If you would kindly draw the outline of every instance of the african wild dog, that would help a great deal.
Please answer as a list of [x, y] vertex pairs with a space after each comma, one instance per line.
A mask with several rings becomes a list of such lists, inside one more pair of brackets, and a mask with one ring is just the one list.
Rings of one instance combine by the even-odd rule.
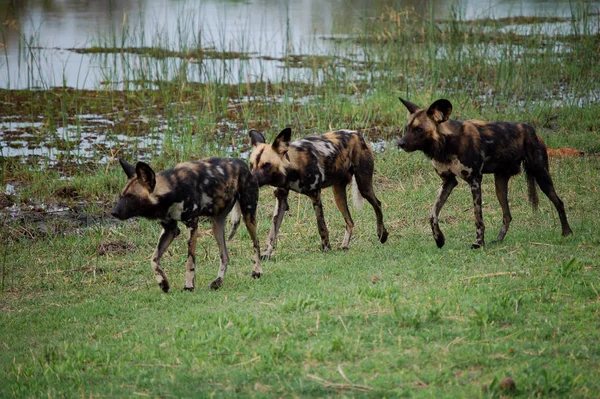
[[563, 237], [572, 233], [565, 212], [563, 203], [556, 193], [549, 171], [548, 157], [545, 146], [536, 134], [533, 127], [525, 123], [488, 122], [469, 120], [462, 122], [448, 119], [452, 111], [452, 105], [448, 100], [442, 99], [436, 101], [427, 109], [421, 109], [416, 105], [400, 98], [410, 113], [405, 129], [404, 135], [398, 143], [399, 147], [408, 152], [419, 150], [432, 159], [434, 168], [443, 181], [431, 214], [430, 222], [436, 244], [440, 248], [444, 245], [445, 239], [438, 223], [439, 213], [454, 187], [458, 184], [456, 175], [465, 180], [470, 186], [473, 198], [476, 229], [476, 239], [471, 248], [478, 248], [484, 245], [484, 225], [482, 213], [481, 184], [483, 174], [494, 173], [496, 194], [503, 212], [503, 223], [497, 238], [498, 243], [504, 239], [512, 219], [508, 202], [508, 184], [510, 177], [519, 173], [523, 163], [527, 178], [529, 199], [535, 210], [538, 204], [536, 182], [556, 207], [561, 221]]
[[384, 225], [381, 204], [374, 194], [372, 181], [374, 169], [373, 151], [358, 132], [342, 130], [318, 136], [306, 137], [290, 143], [292, 129], [286, 128], [280, 132], [271, 145], [266, 144], [265, 137], [259, 132], [253, 130], [249, 132], [252, 148], [250, 159], [250, 167], [260, 186], [270, 185], [275, 187], [276, 204], [266, 250], [263, 254], [263, 258], [269, 258], [275, 246], [277, 235], [285, 213], [289, 209], [287, 199], [290, 190], [307, 195], [311, 199], [316, 215], [323, 250], [331, 249], [321, 201], [321, 189], [332, 186], [336, 204], [346, 221], [346, 231], [342, 247], [348, 250], [354, 224], [347, 205], [346, 186], [353, 180], [355, 203], [365, 197], [375, 210], [377, 222], [377, 234], [381, 244], [387, 241], [388, 233]]
[[172, 241], [180, 232], [176, 222], [182, 221], [190, 230], [186, 268], [185, 290], [193, 291], [195, 279], [195, 251], [197, 236], [198, 220], [200, 216], [209, 216], [212, 220], [212, 230], [220, 251], [220, 266], [217, 278], [210, 285], [211, 289], [221, 288], [229, 261], [229, 257], [225, 241], [225, 224], [227, 216], [232, 210], [233, 234], [242, 214], [246, 226], [253, 242], [255, 257], [252, 278], [259, 278], [262, 274], [259, 243], [256, 233], [256, 214], [258, 198], [258, 186], [247, 165], [240, 159], [211, 158], [199, 161], [180, 163], [175, 167], [156, 174], [146, 163], [139, 162], [134, 166], [121, 159], [119, 161], [128, 178], [117, 203], [111, 214], [121, 220], [137, 216], [158, 220], [163, 228], [159, 241], [151, 260], [152, 268], [159, 286], [164, 292], [168, 292], [169, 286], [166, 275], [160, 267], [160, 259]]

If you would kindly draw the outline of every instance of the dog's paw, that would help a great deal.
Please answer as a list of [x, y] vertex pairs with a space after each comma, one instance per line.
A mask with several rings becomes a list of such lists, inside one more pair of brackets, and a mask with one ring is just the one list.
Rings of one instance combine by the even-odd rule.
[[384, 230], [380, 237], [379, 238], [380, 243], [382, 243], [382, 244], [386, 242], [388, 238], [389, 234], [387, 230]]
[[442, 248], [445, 244], [445, 238], [443, 234], [438, 235], [440, 236], [434, 237], [436, 244], [438, 248]]
[[562, 231], [562, 235], [565, 237], [571, 235], [573, 235], [573, 232], [571, 228], [567, 228]]
[[252, 278], [255, 279], [259, 279], [262, 275], [262, 273], [260, 272], [253, 271], [251, 275]]
[[475, 243], [471, 245], [471, 249], [478, 249], [483, 247], [484, 245], [483, 241], [482, 243]]
[[184, 287], [184, 291], [190, 291], [190, 292], [194, 291], [194, 287], [193, 286], [191, 287]]
[[321, 251], [326, 252], [331, 251], [332, 249], [330, 244], [329, 243], [327, 244], [322, 244], [321, 249]]
[[163, 292], [168, 293], [170, 287], [168, 281], [165, 279], [159, 283], [159, 287], [161, 288]]
[[213, 281], [210, 285], [210, 289], [217, 290], [222, 287], [223, 281], [221, 277], [219, 277]]
[[260, 257], [261, 261], [266, 261], [270, 260], [271, 256], [271, 254], [264, 252], [266, 253], [261, 254]]

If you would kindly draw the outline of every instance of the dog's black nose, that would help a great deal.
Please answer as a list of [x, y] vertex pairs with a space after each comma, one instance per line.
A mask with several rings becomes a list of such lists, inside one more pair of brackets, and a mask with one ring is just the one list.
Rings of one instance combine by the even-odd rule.
[[398, 143], [398, 147], [402, 148], [403, 149], [404, 149], [406, 144], [404, 140], [400, 140]]
[[110, 213], [111, 216], [118, 219], [118, 212], [117, 214], [116, 210], [112, 210]]

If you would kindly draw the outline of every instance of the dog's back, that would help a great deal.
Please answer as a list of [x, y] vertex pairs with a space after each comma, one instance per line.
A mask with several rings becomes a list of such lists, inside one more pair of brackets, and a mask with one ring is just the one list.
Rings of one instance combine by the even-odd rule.
[[258, 197], [258, 187], [244, 161], [232, 158], [209, 158], [204, 160], [180, 163], [173, 168], [163, 171], [157, 175], [157, 183], [156, 194], [158, 198], [174, 197], [176, 202], [183, 201], [183, 206], [180, 220], [185, 221], [197, 216], [215, 216], [225, 212], [229, 212], [235, 201], [240, 200], [244, 205], [256, 207], [256, 201]]
[[291, 143], [290, 159], [292, 164], [305, 164], [305, 170], [311, 168], [310, 164], [314, 164], [318, 171], [324, 178], [319, 187], [324, 188], [342, 181], [346, 183], [350, 182], [351, 177], [359, 166], [366, 167], [372, 170], [373, 154], [370, 147], [358, 132], [347, 130], [338, 130], [340, 131], [329, 132], [322, 135], [305, 137]]

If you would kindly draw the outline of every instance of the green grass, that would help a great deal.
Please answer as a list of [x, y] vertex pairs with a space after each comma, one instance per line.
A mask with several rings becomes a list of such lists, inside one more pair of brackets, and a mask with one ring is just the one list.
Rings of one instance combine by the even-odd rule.
[[[350, 251], [321, 252], [312, 209], [307, 198], [293, 195], [274, 259], [263, 264], [265, 275], [259, 280], [250, 279], [252, 253], [249, 238], [243, 227], [230, 245], [232, 261], [222, 289], [216, 293], [206, 287], [217, 272], [218, 250], [210, 235], [199, 238], [196, 292], [183, 293], [185, 238], [176, 239], [163, 261], [174, 288], [164, 295], [154, 283], [148, 259], [160, 230], [156, 223], [141, 221], [88, 229], [80, 233], [6, 242], [1, 255], [2, 279], [0, 334], [4, 350], [0, 352], [0, 396], [210, 396], [363, 396], [484, 397], [500, 395], [494, 380], [510, 376], [516, 383], [515, 396], [559, 396], [596, 397], [600, 392], [597, 376], [600, 353], [596, 316], [600, 308], [598, 178], [600, 162], [596, 156], [552, 161], [553, 176], [576, 235], [562, 239], [557, 214], [544, 196], [539, 213], [530, 212], [523, 177], [512, 179], [510, 196], [514, 220], [504, 243], [476, 251], [468, 249], [474, 235], [470, 195], [464, 183], [458, 187], [442, 213], [442, 227], [448, 239], [445, 248], [437, 250], [426, 221], [439, 181], [422, 155], [390, 151], [377, 158], [377, 192], [383, 203], [391, 239], [383, 246], [376, 241], [374, 214], [368, 205], [354, 213], [357, 226]], [[489, 177], [483, 187], [488, 242], [496, 234], [502, 219]], [[323, 202], [332, 238], [339, 248], [343, 233], [343, 221], [328, 189]], [[273, 202], [269, 188], [261, 191], [260, 235], [265, 242]], [[132, 248], [123, 254], [97, 255], [98, 245], [110, 242], [130, 243]]]
[[[113, 65], [107, 57], [101, 68], [108, 81], [123, 77], [125, 90], [82, 90], [63, 88], [40, 90], [0, 90], [2, 117], [32, 123], [30, 145], [49, 136], [63, 150], [56, 164], [31, 158], [0, 157], [0, 184], [13, 184], [18, 192], [11, 197], [27, 216], [16, 222], [0, 212], [0, 397], [110, 396], [193, 397], [367, 396], [376, 397], [599, 397], [600, 331], [597, 320], [600, 309], [600, 134], [598, 94], [598, 35], [588, 33], [600, 20], [584, 3], [577, 4], [572, 34], [545, 34], [542, 27], [546, 19], [465, 21], [458, 13], [445, 22], [417, 16], [410, 10], [390, 10], [366, 24], [357, 35], [341, 42], [339, 53], [328, 57], [284, 54], [281, 78], [272, 81], [227, 83], [210, 74], [204, 83], [188, 82], [187, 76], [211, 60], [183, 61], [173, 77], [173, 57], [209, 47], [182, 16], [179, 37], [144, 42], [146, 26], [129, 27], [119, 36], [98, 38], [91, 49], [99, 55], [120, 53], [122, 63]], [[186, 234], [175, 240], [163, 260], [173, 291], [163, 295], [155, 282], [148, 262], [161, 228], [150, 221], [88, 223], [76, 218], [88, 215], [98, 218], [111, 207], [125, 179], [115, 158], [121, 155], [132, 161], [145, 156], [157, 171], [182, 160], [225, 154], [224, 147], [233, 145], [233, 157], [248, 150], [247, 129], [260, 129], [271, 138], [285, 126], [292, 126], [295, 138], [336, 128], [360, 129], [370, 140], [386, 140], [389, 149], [376, 155], [375, 191], [381, 200], [390, 237], [385, 245], [377, 243], [374, 215], [369, 205], [353, 211], [356, 227], [350, 250], [321, 253], [315, 218], [309, 199], [293, 194], [273, 260], [263, 263], [264, 277], [251, 280], [252, 249], [243, 226], [230, 244], [231, 263], [222, 289], [214, 293], [207, 287], [217, 274], [218, 249], [210, 234], [202, 234], [198, 241], [196, 292], [183, 292]], [[447, 246], [437, 249], [427, 222], [440, 182], [424, 155], [398, 152], [391, 141], [399, 137], [407, 113], [396, 98], [400, 95], [424, 107], [442, 96], [452, 100], [455, 118], [531, 122], [550, 148], [570, 147], [585, 151], [585, 157], [551, 159], [551, 172], [575, 234], [563, 239], [557, 213], [544, 195], [537, 213], [530, 211], [523, 175], [512, 179], [509, 195], [513, 221], [504, 243], [470, 251], [475, 234], [470, 193], [463, 182], [456, 188], [440, 216]], [[62, 137], [59, 129], [68, 125], [84, 129], [84, 114], [99, 115], [110, 122], [96, 128], [113, 138], [161, 134], [162, 151], [144, 151], [129, 143], [94, 149], [88, 161], [77, 156], [78, 138]], [[491, 175], [482, 184], [487, 243], [496, 237], [502, 218]], [[340, 247], [344, 232], [343, 221], [328, 190], [324, 192], [324, 209], [334, 248]], [[259, 233], [264, 246], [274, 202], [271, 189], [262, 189], [259, 210]], [[72, 207], [71, 219], [45, 215], [41, 223], [36, 220], [41, 203]], [[511, 24], [532, 23], [532, 35], [521, 35], [499, 29]], [[302, 83], [289, 78], [299, 65], [307, 65], [313, 76]], [[122, 49], [143, 49], [147, 61], [138, 67]], [[516, 382], [516, 391], [501, 391], [499, 381], [508, 376]], [[343, 51], [344, 46], [364, 52], [364, 59], [355, 60]], [[37, 79], [42, 70], [38, 61], [29, 74]], [[35, 57], [35, 37], [24, 52]], [[210, 55], [227, 59], [229, 51]]]

